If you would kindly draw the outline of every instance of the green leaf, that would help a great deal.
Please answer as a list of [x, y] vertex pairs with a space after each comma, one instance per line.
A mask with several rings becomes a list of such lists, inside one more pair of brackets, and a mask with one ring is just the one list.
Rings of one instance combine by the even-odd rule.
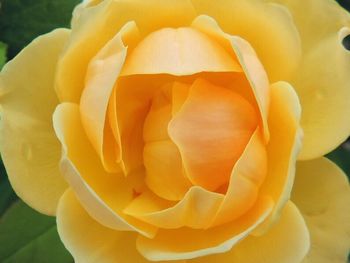
[[326, 156], [330, 159], [336, 163], [347, 175], [350, 180], [350, 141], [347, 141], [341, 145], [335, 150]]
[[7, 45], [5, 43], [1, 42], [0, 43], [0, 71], [1, 69], [5, 63], [7, 59], [6, 55], [7, 51]]
[[11, 206], [1, 219], [0, 224], [0, 262], [5, 263], [26, 263], [30, 262], [41, 263], [69, 263], [74, 262], [72, 258], [61, 242], [57, 233], [55, 218], [42, 215], [30, 208], [20, 200]]
[[21, 49], [32, 41], [37, 36], [48, 32], [59, 27], [69, 27], [73, 8], [81, 1], [79, 0], [0, 0], [0, 40], [8, 44], [9, 47], [8, 56], [11, 60]]
[[4, 212], [14, 201], [18, 199], [11, 186], [8, 180], [5, 168], [1, 160], [0, 158], [0, 217]]

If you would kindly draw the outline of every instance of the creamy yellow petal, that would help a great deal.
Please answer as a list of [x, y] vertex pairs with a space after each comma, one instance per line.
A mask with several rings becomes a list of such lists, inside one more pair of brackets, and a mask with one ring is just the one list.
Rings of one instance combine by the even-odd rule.
[[52, 127], [52, 114], [58, 102], [54, 87], [54, 76], [58, 57], [70, 34], [70, 30], [58, 29], [35, 40], [30, 44], [5, 66], [0, 74], [1, 129], [0, 136], [1, 154], [11, 183], [18, 196], [35, 209], [45, 214], [54, 215], [58, 201], [67, 186], [59, 170], [59, 164], [61, 148]]
[[187, 99], [184, 103], [179, 112], [174, 116], [169, 124], [168, 130], [171, 138], [178, 147], [182, 157], [185, 171], [187, 176], [193, 184], [201, 186], [209, 190], [215, 190], [222, 185], [228, 182], [233, 166], [241, 154], [258, 124], [258, 118], [253, 108], [247, 101], [237, 94], [228, 89], [216, 86], [202, 79], [197, 79], [191, 88]]
[[149, 239], [141, 236], [137, 239], [137, 248], [139, 252], [149, 260], [153, 261], [166, 260], [172, 260], [191, 259], [202, 256], [219, 253], [223, 253], [228, 251], [235, 245], [243, 239], [258, 225], [268, 216], [273, 206], [273, 202], [269, 198], [259, 199], [253, 208], [244, 216], [237, 220], [227, 224], [205, 230], [197, 230], [189, 228], [183, 228], [171, 230], [159, 230], [158, 234], [153, 239]]
[[[261, 119], [263, 127], [265, 139], [268, 141], [269, 135], [267, 120], [269, 105], [269, 81], [264, 68], [253, 48], [247, 41], [237, 36], [232, 36], [222, 31], [222, 30], [214, 19], [204, 15], [198, 17], [193, 21], [192, 26], [209, 35], [214, 38], [229, 50], [229, 52], [234, 53], [241, 65], [246, 76], [246, 78], [254, 95], [258, 108], [261, 114]], [[238, 87], [240, 91], [243, 87]], [[245, 91], [246, 93], [250, 93], [250, 91]], [[236, 86], [232, 88], [237, 89]]]
[[[54, 126], [57, 136], [62, 144], [63, 152], [61, 163], [61, 169], [63, 174], [76, 194], [79, 200], [83, 206], [93, 218], [105, 226], [118, 230], [137, 231], [148, 236], [152, 236], [156, 233], [156, 228], [127, 216], [122, 213], [123, 208], [133, 199], [133, 193], [136, 186], [131, 178], [132, 176], [126, 178], [122, 175], [106, 173], [97, 155], [88, 140], [82, 126], [78, 105], [71, 103], [63, 103], [58, 106], [54, 114]], [[137, 180], [143, 180], [141, 177]]]
[[[61, 101], [69, 101], [78, 103], [83, 89], [87, 67], [90, 61], [107, 42], [114, 37], [126, 23], [133, 20], [139, 28], [142, 37], [154, 31], [164, 27], [177, 27], [189, 25], [195, 14], [191, 2], [187, 0], [171, 1], [173, 0], [151, 0], [145, 1], [141, 0], [131, 1], [124, 1], [106, 0], [94, 7], [85, 9], [81, 12], [80, 17], [74, 24], [72, 37], [59, 63], [57, 74], [57, 82], [56, 89]], [[131, 45], [128, 50], [132, 50]]]
[[302, 161], [298, 162], [296, 173], [296, 178], [292, 194], [292, 199], [296, 204], [303, 215], [311, 235], [311, 249], [303, 263], [345, 263], [350, 249], [350, 211], [349, 207], [350, 201], [350, 188], [348, 180], [344, 173], [333, 163], [324, 157], [310, 161]]
[[220, 0], [216, 1], [208, 0], [191, 0], [193, 3], [198, 14], [203, 14], [208, 15], [214, 18], [225, 32], [231, 35], [236, 35], [241, 37], [248, 41], [257, 53], [265, 68], [271, 81], [287, 80], [297, 69], [301, 55], [301, 51], [299, 35], [288, 10], [278, 5], [267, 3], [257, 0], [248, 1], [236, 0]]
[[[86, 84], [81, 97], [80, 104], [81, 119], [87, 135], [98, 154], [105, 168], [109, 172], [116, 172], [120, 171], [117, 161], [121, 159], [121, 151], [119, 148], [118, 151], [117, 156], [107, 157], [108, 151], [112, 146], [113, 140], [107, 145], [105, 138], [105, 127], [108, 123], [106, 119], [108, 105], [114, 87], [124, 62], [127, 53], [127, 49], [123, 42], [122, 38], [135, 33], [137, 30], [135, 24], [130, 22], [125, 25], [117, 35], [108, 42], [90, 62], [87, 71], [86, 80]], [[119, 144], [114, 147], [121, 147]]]
[[[303, 160], [316, 158], [324, 155], [334, 149], [350, 135], [350, 123], [347, 116], [350, 114], [350, 106], [348, 102], [350, 99], [349, 85], [350, 57], [350, 52], [345, 49], [342, 44], [343, 38], [350, 33], [350, 17], [349, 12], [342, 8], [336, 1], [328, 0], [310, 0], [306, 1], [300, 0], [274, 0], [274, 1], [286, 6], [292, 15], [301, 37], [303, 52], [303, 60], [300, 67], [293, 78], [292, 83], [298, 94], [302, 105], [302, 125], [305, 134], [305, 138], [303, 148], [299, 158]], [[348, 29], [341, 29], [346, 26]]]
[[300, 36], [304, 53], [309, 51], [329, 36], [332, 35], [344, 26], [350, 26], [350, 17], [348, 12], [337, 3], [337, 1], [329, 0], [310, 0], [306, 1], [302, 0], [263, 0], [266, 2], [276, 2], [286, 7], [292, 15], [292, 18], [300, 34]]
[[348, 117], [350, 113], [350, 89], [349, 91], [350, 81], [349, 75], [350, 69], [350, 51], [346, 50], [342, 43], [344, 37], [350, 34], [350, 28], [344, 28], [338, 32], [335, 32], [315, 45], [305, 56], [299, 72], [300, 72], [292, 82], [299, 96], [302, 107], [302, 117], [301, 122], [305, 137], [302, 150], [299, 159], [310, 159], [322, 156], [335, 148], [349, 136], [350, 132], [350, 123]]
[[296, 159], [301, 147], [302, 132], [299, 125], [301, 110], [298, 98], [292, 86], [285, 82], [277, 82], [271, 86], [271, 102], [269, 115], [270, 139], [267, 149], [268, 170], [266, 178], [260, 189], [260, 194], [264, 194], [271, 195], [276, 204], [273, 212], [269, 220], [260, 229], [255, 231], [255, 234], [259, 234], [265, 231], [270, 224], [274, 222], [279, 217], [281, 210], [290, 198], [294, 180]]
[[224, 198], [224, 195], [217, 193], [208, 191], [198, 186], [192, 186], [181, 201], [171, 206], [167, 203], [153, 195], [147, 194], [141, 194], [137, 199], [136, 197], [124, 211], [127, 214], [135, 217], [141, 220], [161, 228], [170, 229], [175, 229], [183, 227], [187, 227], [195, 229], [201, 229], [209, 227]]
[[258, 196], [259, 188], [265, 178], [267, 170], [267, 155], [265, 145], [260, 130], [256, 130], [250, 140], [246, 148], [235, 165], [233, 169], [227, 191], [223, 201], [214, 220], [213, 225], [223, 224], [234, 220], [241, 216], [253, 206]]
[[248, 237], [232, 248], [229, 252], [201, 258], [189, 261], [192, 263], [216, 263], [220, 262], [249, 263], [301, 263], [309, 249], [310, 245], [309, 235], [307, 227], [301, 214], [297, 207], [289, 201], [283, 210], [279, 222], [275, 225], [264, 235], [260, 237]]
[[124, 231], [116, 231], [101, 225], [93, 219], [88, 214], [81, 205], [75, 196], [72, 190], [67, 190], [60, 200], [57, 215], [57, 226], [60, 237], [65, 246], [72, 255], [76, 263], [113, 263], [117, 262], [130, 263], [145, 263], [149, 261], [142, 257], [136, 249], [136, 233]]
[[179, 76], [186, 75], [190, 75], [201, 72], [240, 72], [241, 68], [236, 60], [222, 47], [215, 41], [199, 31], [189, 27], [179, 28], [175, 29], [166, 27], [149, 35], [138, 44], [127, 59], [122, 72], [123, 76], [139, 74], [170, 74]]

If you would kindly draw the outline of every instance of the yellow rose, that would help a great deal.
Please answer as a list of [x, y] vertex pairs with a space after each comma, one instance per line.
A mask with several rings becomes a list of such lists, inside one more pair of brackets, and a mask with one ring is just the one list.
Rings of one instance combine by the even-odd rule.
[[349, 187], [346, 177], [335, 165], [322, 156], [338, 146], [350, 133], [350, 76], [350, 52], [343, 47], [342, 40], [350, 31], [350, 16], [331, 0], [290, 1], [236, 0], [144, 0], [85, 1], [75, 9], [71, 29], [58, 29], [35, 40], [3, 68], [0, 77], [0, 89], [2, 113], [1, 152], [12, 185], [19, 196], [32, 207], [43, 213], [56, 216], [60, 237], [77, 262], [130, 262], [168, 261], [202, 263], [232, 262], [247, 263], [295, 263], [346, 262], [350, 240]]

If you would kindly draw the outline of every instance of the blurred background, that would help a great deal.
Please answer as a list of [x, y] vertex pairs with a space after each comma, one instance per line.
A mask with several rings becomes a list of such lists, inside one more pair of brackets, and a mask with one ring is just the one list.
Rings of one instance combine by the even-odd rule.
[[[74, 261], [61, 243], [57, 233], [55, 218], [42, 215], [36, 212], [19, 200], [9, 184], [4, 166], [0, 159], [0, 262], [5, 263], [70, 263]], [[71, 15], [74, 6], [81, 1], [75, 0], [0, 0], [0, 70], [6, 61], [11, 59], [25, 46], [33, 40], [37, 36], [48, 32], [57, 27], [69, 27]], [[350, 176], [350, 140], [348, 140], [327, 156], [329, 158], [335, 162]], [[350, 11], [350, 0], [337, 0], [343, 7]], [[350, 36], [344, 40], [344, 44], [350, 51]]]

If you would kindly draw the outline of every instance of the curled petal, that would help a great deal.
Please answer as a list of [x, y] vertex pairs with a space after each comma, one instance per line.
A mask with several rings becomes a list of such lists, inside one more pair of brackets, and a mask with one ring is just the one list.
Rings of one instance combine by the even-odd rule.
[[[106, 173], [97, 155], [88, 140], [82, 126], [78, 105], [70, 103], [63, 103], [58, 106], [54, 114], [54, 128], [63, 148], [61, 164], [61, 169], [63, 174], [79, 199], [82, 205], [92, 217], [103, 225], [118, 230], [136, 231], [150, 237], [155, 235], [156, 228], [127, 216], [123, 215], [122, 211], [127, 204], [132, 200], [134, 189], [139, 186], [134, 184], [130, 177], [126, 178], [122, 175]], [[142, 178], [137, 178], [136, 182], [142, 180]]]

